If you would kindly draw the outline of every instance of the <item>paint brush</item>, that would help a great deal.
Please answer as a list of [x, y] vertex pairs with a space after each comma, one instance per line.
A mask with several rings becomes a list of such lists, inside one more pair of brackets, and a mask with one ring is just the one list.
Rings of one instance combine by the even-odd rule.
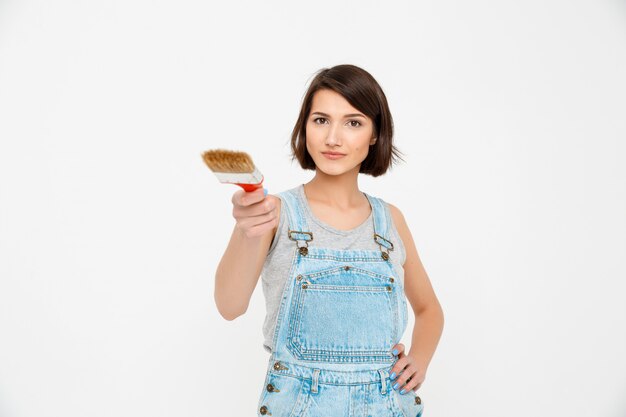
[[[221, 149], [208, 150], [202, 153], [203, 161], [216, 176], [221, 183], [234, 184], [239, 186], [247, 192], [250, 192], [262, 187], [264, 177], [259, 170], [255, 167], [251, 157], [246, 152]], [[265, 196], [268, 190], [264, 188]]]

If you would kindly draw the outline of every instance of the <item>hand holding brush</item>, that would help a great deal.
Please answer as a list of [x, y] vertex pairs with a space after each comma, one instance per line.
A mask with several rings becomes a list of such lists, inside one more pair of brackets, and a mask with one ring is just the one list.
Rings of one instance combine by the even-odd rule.
[[244, 152], [217, 149], [203, 152], [202, 156], [205, 163], [215, 174], [221, 183], [234, 184], [240, 186], [244, 191], [239, 190], [232, 196], [233, 214], [236, 220], [236, 226], [246, 237], [256, 237], [261, 236], [276, 228], [278, 224], [278, 214], [276, 210], [278, 197], [267, 196], [267, 189], [263, 188], [263, 176], [254, 165], [250, 156]]

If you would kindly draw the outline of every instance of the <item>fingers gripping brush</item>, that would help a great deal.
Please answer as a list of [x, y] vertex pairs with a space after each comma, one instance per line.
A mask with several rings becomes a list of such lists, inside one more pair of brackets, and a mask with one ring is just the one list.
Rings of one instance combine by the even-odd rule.
[[[216, 176], [221, 183], [234, 184], [239, 186], [247, 192], [250, 192], [262, 187], [264, 177], [254, 165], [251, 157], [245, 152], [220, 149], [215, 149], [203, 152], [202, 157], [205, 163]], [[267, 194], [267, 189], [263, 188], [265, 196]]]

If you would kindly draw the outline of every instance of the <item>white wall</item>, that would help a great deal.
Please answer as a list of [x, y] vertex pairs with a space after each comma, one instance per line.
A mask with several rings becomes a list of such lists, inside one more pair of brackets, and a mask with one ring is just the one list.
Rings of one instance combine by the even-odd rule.
[[397, 205], [405, 214], [420, 254], [447, 316], [444, 333], [420, 393], [427, 417], [476, 416], [499, 417], [589, 415], [612, 417], [626, 416], [626, 167], [626, 7], [623, 1], [602, 0], [402, 2], [260, 2], [7, 0], [0, 2], [0, 417], [248, 416], [254, 415], [267, 361], [260, 332], [265, 310], [259, 284], [246, 315], [227, 323], [218, 313], [213, 300], [214, 272], [232, 231], [230, 196], [238, 188], [220, 184], [199, 158], [205, 148], [228, 147], [249, 152], [264, 175], [271, 194], [307, 181], [312, 176], [289, 161], [288, 139], [308, 82], [316, 70], [345, 62], [360, 65], [375, 76], [388, 96], [396, 127], [396, 142], [408, 161], [381, 178], [361, 177], [360, 187]]

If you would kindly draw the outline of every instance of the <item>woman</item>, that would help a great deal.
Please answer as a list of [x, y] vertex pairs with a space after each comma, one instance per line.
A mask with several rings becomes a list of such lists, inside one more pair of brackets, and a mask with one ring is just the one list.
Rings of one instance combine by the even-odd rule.
[[[398, 152], [392, 143], [393, 123], [385, 95], [376, 80], [366, 71], [353, 65], [339, 65], [318, 72], [310, 84], [292, 135], [292, 151], [303, 169], [315, 170], [315, 177], [309, 182], [274, 195], [265, 195], [261, 189], [249, 193], [239, 190], [232, 197], [235, 228], [216, 273], [215, 301], [221, 314], [229, 321], [244, 313], [261, 274], [267, 311], [263, 329], [265, 338], [264, 347], [270, 353], [265, 380], [258, 403], [257, 415], [288, 416], [370, 416], [416, 417], [422, 415], [424, 405], [415, 391], [421, 386], [443, 329], [443, 312], [419, 257], [403, 215], [397, 207], [358, 189], [358, 173], [379, 176], [386, 172]], [[407, 298], [415, 315], [411, 349], [406, 354], [400, 340], [407, 326]], [[255, 260], [241, 263], [242, 258]]]

